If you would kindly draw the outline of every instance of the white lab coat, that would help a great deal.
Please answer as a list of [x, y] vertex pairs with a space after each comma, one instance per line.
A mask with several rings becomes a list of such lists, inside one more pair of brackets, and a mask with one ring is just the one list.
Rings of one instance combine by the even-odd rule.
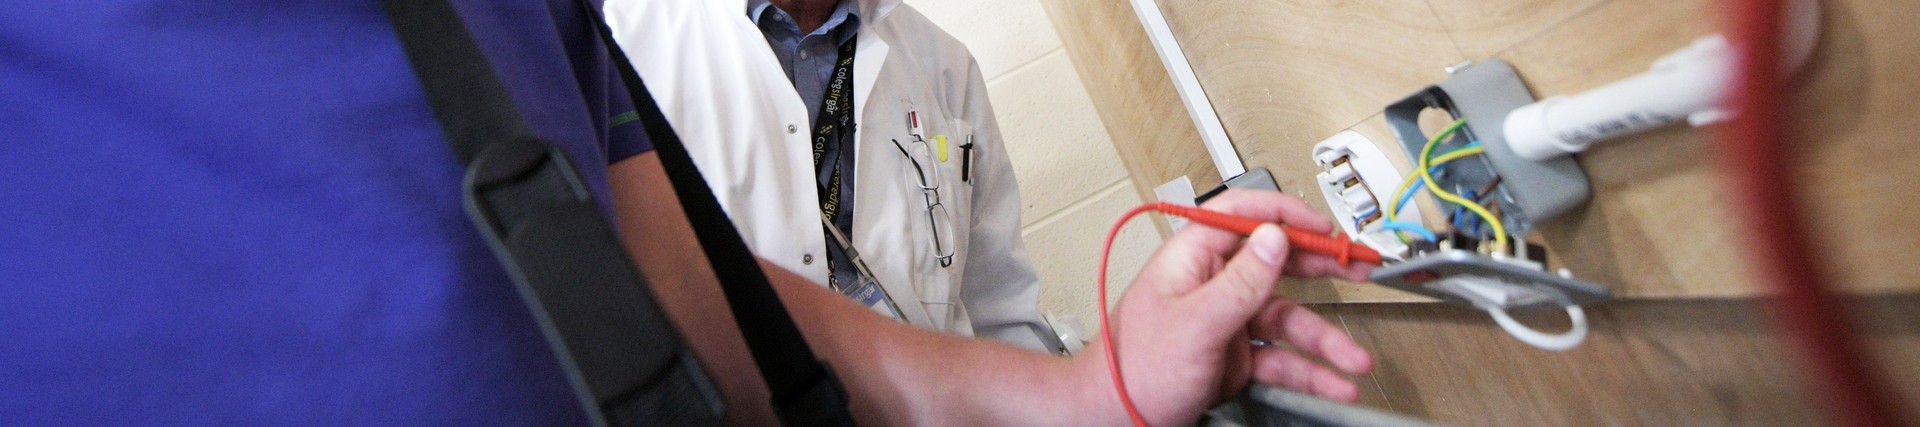
[[[1037, 278], [1026, 257], [1020, 233], [1018, 190], [988, 99], [982, 74], [965, 47], [910, 7], [895, 0], [858, 0], [861, 19], [854, 69], [855, 141], [853, 244], [912, 324], [949, 332], [990, 337], [1032, 349], [1048, 349], [1058, 343], [1037, 312]], [[761, 257], [824, 285], [828, 272], [810, 141], [808, 110], [740, 0], [608, 0], [605, 9], [610, 26], [749, 246]], [[942, 163], [940, 196], [952, 215], [956, 248], [952, 266], [942, 268], [933, 252], [925, 200], [913, 179], [914, 169], [890, 140], [908, 141], [908, 111], [917, 111], [926, 123], [925, 136], [947, 135], [949, 158]], [[970, 132], [974, 137], [971, 183], [961, 181], [961, 145]]]

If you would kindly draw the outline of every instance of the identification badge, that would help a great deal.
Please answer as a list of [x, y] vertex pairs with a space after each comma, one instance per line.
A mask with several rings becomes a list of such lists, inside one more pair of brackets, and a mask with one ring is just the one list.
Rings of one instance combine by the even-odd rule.
[[877, 282], [870, 280], [864, 280], [861, 285], [850, 290], [846, 295], [863, 305], [868, 307], [876, 312], [899, 321], [903, 315], [893, 309], [894, 305], [882, 288]]

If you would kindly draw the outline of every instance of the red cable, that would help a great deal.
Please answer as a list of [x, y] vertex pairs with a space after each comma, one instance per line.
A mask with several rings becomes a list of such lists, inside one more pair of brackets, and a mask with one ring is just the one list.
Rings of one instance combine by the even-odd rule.
[[[1131, 399], [1123, 380], [1107, 308], [1107, 272], [1111, 248], [1119, 233], [1126, 223], [1139, 214], [1151, 211], [1187, 218], [1195, 222], [1243, 235], [1251, 235], [1259, 226], [1270, 223], [1208, 210], [1202, 208], [1162, 202], [1156, 202], [1135, 207], [1124, 214], [1111, 228], [1103, 246], [1097, 281], [1098, 313], [1110, 374], [1122, 404], [1135, 426], [1144, 427], [1148, 425]], [[1343, 266], [1351, 260], [1374, 263], [1380, 263], [1380, 254], [1371, 248], [1350, 242], [1341, 237], [1322, 235], [1282, 226], [1282, 231], [1286, 234], [1290, 248], [1331, 255]]]
[[1785, 159], [1795, 145], [1786, 142], [1791, 121], [1784, 111], [1783, 81], [1779, 65], [1783, 9], [1780, 0], [1724, 1], [1733, 14], [1733, 39], [1740, 52], [1738, 86], [1732, 100], [1738, 117], [1718, 138], [1720, 165], [1737, 191], [1751, 236], [1757, 236], [1753, 258], [1779, 294], [1770, 299], [1776, 323], [1796, 345], [1814, 396], [1832, 396], [1824, 399], [1843, 421], [1853, 425], [1908, 425], [1867, 356], [1867, 350], [1849, 324], [1836, 297], [1830, 293], [1820, 264], [1812, 257], [1814, 240], [1807, 234], [1794, 188], [1794, 163]]
[[1149, 204], [1136, 207], [1128, 211], [1112, 227], [1103, 246], [1097, 282], [1098, 312], [1110, 374], [1124, 408], [1135, 426], [1146, 427], [1147, 423], [1139, 413], [1126, 388], [1120, 368], [1112, 329], [1109, 319], [1107, 304], [1107, 269], [1111, 248], [1119, 232], [1130, 219], [1144, 212], [1155, 210], [1155, 205]]

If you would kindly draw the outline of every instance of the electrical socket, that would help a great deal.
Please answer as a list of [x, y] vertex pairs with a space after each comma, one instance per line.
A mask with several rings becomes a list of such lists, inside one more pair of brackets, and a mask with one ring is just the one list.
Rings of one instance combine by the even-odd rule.
[[[1382, 223], [1386, 221], [1384, 204], [1389, 203], [1404, 177], [1373, 141], [1359, 133], [1348, 129], [1314, 145], [1311, 157], [1323, 170], [1315, 176], [1317, 185], [1325, 198], [1335, 220], [1352, 239], [1391, 257], [1404, 258], [1411, 249], [1395, 237], [1393, 232], [1385, 229]], [[1419, 223], [1421, 217], [1417, 205], [1409, 203], [1394, 214], [1399, 221]]]

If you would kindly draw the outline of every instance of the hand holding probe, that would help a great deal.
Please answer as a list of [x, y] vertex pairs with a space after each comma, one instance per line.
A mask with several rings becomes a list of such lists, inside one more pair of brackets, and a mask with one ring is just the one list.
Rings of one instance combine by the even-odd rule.
[[1348, 265], [1352, 260], [1377, 264], [1381, 262], [1381, 255], [1374, 249], [1348, 240], [1338, 235], [1326, 235], [1300, 230], [1283, 225], [1205, 209], [1200, 207], [1161, 202], [1139, 205], [1125, 213], [1111, 229], [1104, 245], [1097, 284], [1098, 312], [1110, 375], [1123, 406], [1135, 426], [1144, 427], [1148, 425], [1132, 401], [1121, 372], [1106, 303], [1106, 273], [1112, 245], [1122, 227], [1132, 218], [1144, 212], [1152, 211], [1185, 218], [1210, 227], [1249, 236], [1262, 225], [1274, 224], [1284, 232], [1290, 248], [1332, 256], [1342, 266]]

